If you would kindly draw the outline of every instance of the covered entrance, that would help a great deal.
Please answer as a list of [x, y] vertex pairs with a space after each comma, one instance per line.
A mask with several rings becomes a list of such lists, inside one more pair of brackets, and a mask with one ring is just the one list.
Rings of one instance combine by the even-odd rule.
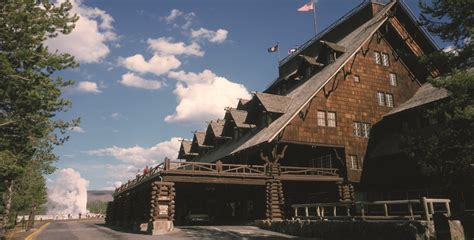
[[[175, 225], [182, 225], [206, 224], [217, 225], [230, 225], [237, 224], [242, 225], [253, 220], [265, 218], [265, 186], [259, 185], [242, 185], [206, 184], [184, 183], [178, 183], [175, 185], [176, 193], [175, 202], [176, 206], [175, 219]], [[194, 214], [207, 215], [208, 219], [201, 221], [194, 221], [189, 217]]]

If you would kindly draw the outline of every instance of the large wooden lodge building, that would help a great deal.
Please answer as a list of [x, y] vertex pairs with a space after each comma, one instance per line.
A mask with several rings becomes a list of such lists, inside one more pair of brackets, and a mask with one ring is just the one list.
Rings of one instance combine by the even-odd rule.
[[[426, 82], [427, 77], [436, 75], [436, 70], [428, 69], [418, 63], [417, 58], [438, 49], [430, 37], [419, 25], [415, 17], [402, 1], [372, 1], [363, 2], [326, 29], [299, 47], [296, 51], [280, 61], [278, 78], [263, 91], [254, 93], [252, 99], [240, 99], [234, 107], [227, 108], [223, 119], [211, 120], [205, 132], [195, 132], [192, 141], [182, 140], [178, 158], [184, 161], [232, 164], [261, 165], [268, 163], [279, 166], [319, 168], [336, 170], [342, 180], [337, 182], [323, 181], [281, 181], [280, 188], [284, 197], [283, 215], [291, 211], [290, 205], [298, 203], [329, 202], [351, 199], [364, 199], [411, 198], [426, 195], [426, 187], [417, 185], [409, 190], [401, 186], [397, 193], [391, 190], [399, 182], [403, 182], [403, 174], [392, 173], [389, 167], [405, 161], [406, 157], [398, 148], [393, 133], [402, 127], [407, 112], [447, 97], [447, 92], [433, 87]], [[189, 184], [176, 187], [176, 220], [183, 219], [189, 210], [195, 208], [206, 209], [210, 215], [215, 215], [229, 204], [234, 208], [245, 208], [244, 214], [238, 215], [243, 219], [265, 219], [265, 189], [250, 184], [238, 186]], [[365, 172], [366, 168], [375, 171], [382, 168], [386, 173], [369, 175]], [[340, 190], [342, 185], [350, 190], [348, 195]], [[390, 130], [391, 134], [383, 135], [386, 129]], [[384, 179], [379, 184], [377, 176]], [[382, 129], [377, 133], [370, 130]], [[377, 142], [372, 140], [375, 133]]]
[[425, 90], [424, 95], [432, 94], [433, 88], [424, 84], [429, 73], [424, 67], [417, 65], [416, 58], [437, 49], [430, 37], [420, 28], [410, 11], [404, 4], [396, 1], [384, 4], [373, 1], [365, 1], [340, 19], [334, 24], [301, 46], [298, 50], [281, 61], [279, 68], [279, 78], [263, 91], [255, 93], [252, 99], [241, 99], [235, 108], [230, 108], [226, 111], [224, 119], [213, 120], [209, 124], [205, 132], [195, 132], [192, 141], [183, 140], [179, 155], [181, 159], [196, 161], [213, 162], [219, 160], [230, 163], [264, 164], [260, 155], [278, 146], [278, 152], [288, 145], [284, 157], [280, 161], [280, 165], [338, 168], [346, 181], [355, 184], [359, 183], [366, 155], [371, 128], [388, 116], [407, 109], [398, 109], [412, 98], [418, 90]]

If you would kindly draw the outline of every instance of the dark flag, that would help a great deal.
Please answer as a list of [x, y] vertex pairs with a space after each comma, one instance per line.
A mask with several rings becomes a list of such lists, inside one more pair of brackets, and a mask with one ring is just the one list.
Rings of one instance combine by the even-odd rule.
[[271, 46], [273, 47], [268, 48], [268, 51], [269, 53], [276, 52], [279, 50], [279, 43], [277, 43], [279, 42], [275, 43], [275, 45]]

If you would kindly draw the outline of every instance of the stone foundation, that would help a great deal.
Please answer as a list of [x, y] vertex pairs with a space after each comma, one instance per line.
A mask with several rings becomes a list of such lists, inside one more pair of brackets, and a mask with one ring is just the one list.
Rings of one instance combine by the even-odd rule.
[[150, 233], [152, 235], [159, 235], [168, 233], [172, 231], [173, 231], [174, 225], [173, 226], [173, 221], [165, 220], [156, 220], [154, 221], [149, 223], [148, 226], [148, 233]]

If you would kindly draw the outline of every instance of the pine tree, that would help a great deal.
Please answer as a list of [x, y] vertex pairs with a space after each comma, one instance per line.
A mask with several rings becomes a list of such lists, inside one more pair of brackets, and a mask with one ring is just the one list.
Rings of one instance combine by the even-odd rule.
[[474, 152], [474, 85], [473, 48], [472, 37], [474, 33], [474, 5], [471, 0], [433, 0], [428, 4], [420, 1], [421, 14], [420, 19], [421, 24], [432, 34], [437, 36], [450, 45], [449, 49], [442, 49], [422, 58], [421, 61], [431, 67], [440, 70], [440, 76], [428, 80], [433, 86], [446, 89], [449, 93], [449, 97], [440, 101], [428, 108], [424, 108], [422, 113], [426, 119], [435, 119], [438, 123], [435, 130], [429, 136], [410, 134], [407, 138], [408, 154], [418, 163], [425, 174], [431, 177], [432, 184], [454, 190], [472, 188], [473, 180]]
[[[61, 88], [73, 84], [73, 82], [64, 80], [56, 74], [57, 71], [78, 66], [70, 54], [51, 53], [44, 44], [45, 40], [56, 36], [60, 33], [67, 34], [71, 32], [78, 17], [68, 14], [73, 5], [67, 1], [56, 6], [51, 4], [46, 0], [16, 0], [14, 1], [2, 1], [0, 7], [0, 170], [3, 212], [2, 229], [6, 227], [16, 189], [21, 185], [34, 181], [40, 181], [44, 183], [44, 179], [33, 179], [32, 172], [34, 176], [51, 173], [55, 168], [50, 164], [57, 159], [52, 150], [55, 144], [61, 144], [67, 140], [66, 129], [78, 124], [78, 119], [67, 121], [54, 118], [56, 113], [68, 110], [71, 102], [61, 97]], [[40, 186], [37, 191], [42, 191]]]

